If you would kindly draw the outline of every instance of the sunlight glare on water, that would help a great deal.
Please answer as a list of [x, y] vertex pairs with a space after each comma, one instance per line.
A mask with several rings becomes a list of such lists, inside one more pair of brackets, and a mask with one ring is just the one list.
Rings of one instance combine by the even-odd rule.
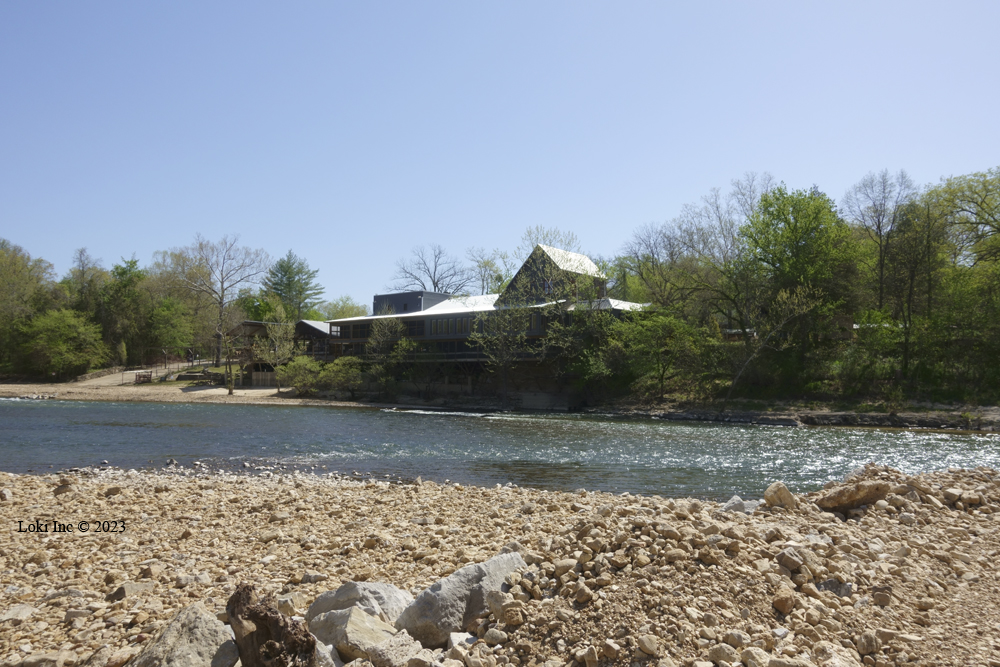
[[602, 416], [456, 413], [416, 410], [199, 404], [115, 403], [0, 400], [0, 469], [19, 472], [97, 465], [102, 459], [122, 468], [161, 467], [170, 457], [186, 465], [197, 459], [225, 468], [246, 461], [333, 470], [488, 485], [508, 483], [552, 489], [578, 489], [717, 498], [738, 494], [746, 498], [759, 497], [770, 482], [780, 478], [795, 491], [810, 491], [871, 461], [912, 472], [956, 467], [999, 466], [1000, 436], [993, 434], [849, 428], [798, 428], [624, 419]]

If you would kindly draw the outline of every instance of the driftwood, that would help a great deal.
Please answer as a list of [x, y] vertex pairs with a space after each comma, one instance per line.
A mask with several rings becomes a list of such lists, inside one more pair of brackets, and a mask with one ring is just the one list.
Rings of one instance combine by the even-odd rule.
[[278, 611], [273, 598], [268, 596], [258, 600], [253, 585], [241, 582], [228, 601], [227, 608], [229, 623], [233, 631], [242, 667], [320, 667], [331, 664], [320, 656], [316, 639], [308, 630], [304, 623], [290, 619]]

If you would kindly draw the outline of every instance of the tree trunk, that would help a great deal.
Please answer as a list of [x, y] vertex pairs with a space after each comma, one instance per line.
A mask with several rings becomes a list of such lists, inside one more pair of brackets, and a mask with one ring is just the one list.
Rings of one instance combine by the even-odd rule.
[[319, 655], [317, 641], [302, 622], [289, 619], [278, 611], [272, 597], [258, 599], [252, 585], [241, 582], [227, 603], [227, 613], [243, 667], [318, 667], [324, 664]]

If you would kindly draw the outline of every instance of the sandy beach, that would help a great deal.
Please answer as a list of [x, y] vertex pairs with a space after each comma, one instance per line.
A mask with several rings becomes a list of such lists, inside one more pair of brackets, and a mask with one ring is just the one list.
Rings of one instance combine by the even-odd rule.
[[[197, 602], [219, 615], [238, 583], [247, 582], [284, 600], [285, 613], [304, 616], [316, 597], [347, 582], [387, 582], [413, 596], [467, 564], [484, 562], [504, 550], [520, 552], [526, 565], [506, 577], [506, 596], [523, 602], [524, 619], [518, 624], [488, 615], [464, 629], [502, 641], [479, 642], [494, 664], [539, 666], [626, 665], [990, 665], [1000, 664], [1000, 585], [996, 573], [1000, 479], [996, 470], [953, 471], [911, 476], [872, 465], [860, 476], [809, 495], [793, 496], [777, 486], [760, 506], [587, 492], [561, 493], [511, 487], [481, 488], [429, 483], [397, 484], [301, 474], [247, 476], [179, 470], [155, 472], [88, 470], [42, 476], [0, 473], [0, 510], [5, 536], [0, 547], [0, 665], [123, 665], [153, 643], [180, 611]], [[473, 654], [457, 649], [436, 652], [434, 665]], [[821, 506], [836, 502], [847, 522]], [[865, 500], [865, 509], [846, 509]]]

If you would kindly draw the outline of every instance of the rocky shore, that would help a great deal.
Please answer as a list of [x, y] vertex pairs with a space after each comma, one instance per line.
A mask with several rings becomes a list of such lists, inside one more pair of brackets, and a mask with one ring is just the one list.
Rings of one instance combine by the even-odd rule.
[[727, 503], [589, 492], [561, 493], [511, 487], [481, 488], [429, 483], [396, 484], [300, 474], [251, 476], [108, 470], [44, 476], [0, 474], [0, 511], [7, 536], [0, 544], [0, 665], [30, 667], [89, 665], [97, 667], [174, 663], [232, 666], [237, 657], [223, 623], [227, 602], [241, 582], [274, 596], [281, 613], [303, 620], [333, 660], [354, 661], [355, 667], [549, 667], [674, 666], [1000, 665], [1000, 587], [996, 572], [1000, 478], [994, 469], [954, 470], [912, 476], [871, 464], [851, 478], [818, 492], [796, 496], [776, 482], [760, 504], [734, 499]]

